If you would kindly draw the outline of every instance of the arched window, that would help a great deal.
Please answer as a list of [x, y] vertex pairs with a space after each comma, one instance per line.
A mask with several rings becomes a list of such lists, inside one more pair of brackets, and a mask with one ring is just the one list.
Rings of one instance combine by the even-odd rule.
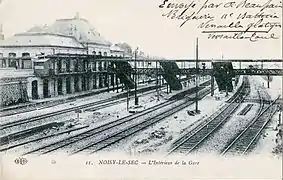
[[8, 67], [13, 67], [17, 68], [18, 67], [16, 57], [16, 53], [12, 52], [8, 54]]
[[43, 87], [42, 85], [43, 91], [43, 96], [44, 98], [48, 98], [49, 96], [49, 89], [48, 85], [49, 83], [48, 79], [44, 79], [43, 82]]
[[32, 99], [38, 99], [39, 98], [38, 95], [38, 84], [37, 80], [33, 80], [32, 83]]
[[16, 57], [16, 53], [12, 52], [7, 55], [10, 57]]
[[6, 61], [3, 57], [3, 53], [0, 53], [0, 66], [1, 68], [6, 66]]
[[105, 52], [104, 51], [103, 56], [107, 56], [107, 52]]
[[91, 52], [95, 55], [96, 55], [96, 51]]
[[22, 53], [22, 57], [30, 57], [30, 53], [24, 52], [26, 53]]
[[21, 57], [22, 60], [20, 66], [20, 68], [25, 69], [31, 69], [32, 67], [32, 63], [30, 55], [31, 54], [27, 52], [23, 52], [25, 53], [22, 53], [22, 59]]
[[99, 55], [102, 55], [101, 51], [99, 51]]

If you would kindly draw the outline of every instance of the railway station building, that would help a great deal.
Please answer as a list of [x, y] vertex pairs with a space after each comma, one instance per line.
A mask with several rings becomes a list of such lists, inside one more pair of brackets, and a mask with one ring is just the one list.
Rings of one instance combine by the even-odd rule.
[[[18, 102], [20, 99], [14, 99], [13, 88], [9, 82], [18, 83], [26, 93], [26, 97], [21, 97], [21, 102], [24, 99], [37, 99], [46, 98], [99, 88], [116, 85], [120, 83], [120, 79], [116, 77], [116, 74], [106, 74], [107, 67], [111, 65], [110, 61], [101, 61], [95, 57], [106, 58], [124, 58], [124, 50], [108, 41], [85, 19], [76, 14], [75, 18], [65, 19], [59, 19], [49, 26], [36, 26], [23, 33], [19, 33], [9, 38], [5, 39], [1, 35], [0, 46], [0, 62], [1, 76], [3, 83], [1, 83], [1, 105], [8, 105], [12, 102]], [[4, 80], [7, 74], [13, 81]]]

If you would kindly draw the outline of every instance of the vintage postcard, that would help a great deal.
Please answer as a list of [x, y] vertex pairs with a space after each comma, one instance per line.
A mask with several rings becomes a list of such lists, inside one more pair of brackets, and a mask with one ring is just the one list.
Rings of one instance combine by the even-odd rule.
[[0, 180], [176, 180], [199, 179], [267, 179], [282, 180], [283, 129], [282, 110], [282, 78], [283, 72], [282, 49], [282, 0], [81, 0], [0, 0], [0, 175]]

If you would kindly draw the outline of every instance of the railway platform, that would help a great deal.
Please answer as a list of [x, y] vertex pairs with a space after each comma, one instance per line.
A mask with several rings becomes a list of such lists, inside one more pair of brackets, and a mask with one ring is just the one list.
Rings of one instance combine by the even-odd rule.
[[[110, 92], [114, 92], [118, 95], [119, 89], [121, 94], [126, 93], [125, 86], [121, 85], [117, 87], [107, 87], [98, 89], [94, 89], [89, 91], [78, 92], [74, 94], [70, 94], [66, 95], [58, 96], [47, 98], [42, 99], [30, 100], [27, 102], [15, 105], [8, 106], [6, 107], [2, 107], [0, 110], [0, 114], [2, 112], [20, 109], [21, 108], [30, 108], [28, 107], [36, 108], [40, 108], [40, 106], [49, 107], [56, 105], [74, 101], [79, 98], [81, 98], [96, 95], [102, 93]], [[142, 88], [146, 88], [144, 87], [149, 84], [152, 86], [155, 84], [155, 80], [150, 80], [146, 81], [142, 81], [138, 82], [139, 86], [138, 89]], [[184, 78], [180, 80], [183, 81], [187, 79], [188, 78]]]
[[[58, 104], [67, 102], [75, 100], [75, 99], [85, 97], [102, 93], [110, 91], [113, 91], [117, 89], [117, 87], [113, 88], [109, 88], [109, 90], [106, 86], [106, 88], [97, 89], [85, 92], [79, 92], [74, 94], [58, 96], [50, 98], [40, 99], [35, 100], [31, 100], [28, 102], [7, 107], [1, 108], [0, 112], [18, 109], [21, 108], [30, 107], [34, 106], [34, 107], [42, 105], [47, 105], [52, 106]], [[118, 89], [121, 89], [122, 87], [123, 86], [119, 86]]]

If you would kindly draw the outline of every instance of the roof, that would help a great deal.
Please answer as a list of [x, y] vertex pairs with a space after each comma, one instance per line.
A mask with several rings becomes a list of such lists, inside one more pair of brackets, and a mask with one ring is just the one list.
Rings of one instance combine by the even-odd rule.
[[84, 48], [83, 45], [78, 42], [75, 38], [59, 35], [47, 33], [24, 33], [20, 34], [16, 34], [15, 36], [9, 38], [2, 41], [0, 41], [0, 47], [3, 46], [60, 46], [78, 48]]
[[78, 17], [78, 14], [75, 18], [69, 19], [61, 19], [57, 20], [49, 26], [46, 25], [42, 26], [35, 26], [30, 29], [26, 32], [17, 34], [12, 37], [2, 41], [0, 41], [0, 47], [3, 46], [61, 46], [68, 47], [83, 48], [86, 43], [91, 44], [96, 44], [105, 46], [109, 47], [113, 44], [108, 41], [97, 32], [95, 28], [86, 20]]
[[45, 31], [50, 33], [61, 34], [68, 36], [72, 36], [76, 38], [79, 42], [84, 43], [89, 42], [87, 43], [92, 43], [104, 45], [109, 46], [112, 44], [103, 37], [96, 30], [87, 20], [76, 17], [77, 18], [69, 19], [60, 19], [55, 21], [51, 26], [47, 27]]
[[124, 50], [123, 50], [119, 47], [115, 45], [112, 45], [110, 48], [111, 51], [124, 52]]
[[30, 33], [39, 32], [45, 32], [45, 31], [47, 27], [48, 26], [43, 26], [35, 25], [34, 27], [30, 28], [27, 32], [27, 33], [32, 32]]

